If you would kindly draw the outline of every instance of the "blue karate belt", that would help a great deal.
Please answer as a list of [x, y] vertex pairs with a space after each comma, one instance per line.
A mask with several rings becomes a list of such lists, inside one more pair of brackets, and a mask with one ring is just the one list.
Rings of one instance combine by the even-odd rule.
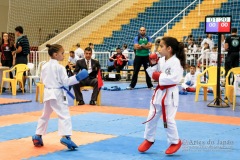
[[62, 90], [63, 88], [72, 99], [75, 99], [75, 97], [68, 89], [63, 86], [61, 88]]

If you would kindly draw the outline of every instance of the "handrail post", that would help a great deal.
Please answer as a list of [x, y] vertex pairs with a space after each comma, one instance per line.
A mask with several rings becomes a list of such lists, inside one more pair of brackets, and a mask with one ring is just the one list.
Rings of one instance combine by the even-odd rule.
[[[180, 12], [173, 18], [162, 27], [156, 32], [151, 36], [151, 38], [155, 37], [158, 33], [164, 29], [165, 29], [166, 26], [167, 29], [167, 36], [168, 34], [168, 25], [180, 15], [184, 12], [184, 16], [185, 15], [185, 11], [191, 6], [198, 1], [196, 0], [195, 0], [190, 4], [185, 8], [185, 9]], [[200, 0], [199, 1], [199, 16], [200, 14]], [[185, 17], [186, 16], [182, 17], [185, 18]]]
[[183, 24], [182, 28], [185, 28], [185, 10], [183, 13]]
[[198, 12], [198, 16], [200, 16], [200, 0], [199, 1], [199, 5]]
[[167, 36], [168, 34], [168, 23], [166, 27], [167, 31]]

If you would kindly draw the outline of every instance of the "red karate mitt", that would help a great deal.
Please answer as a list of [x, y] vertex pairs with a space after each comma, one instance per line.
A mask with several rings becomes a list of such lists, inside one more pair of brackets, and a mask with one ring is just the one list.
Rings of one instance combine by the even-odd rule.
[[155, 71], [154, 73], [153, 71], [152, 78], [156, 81], [158, 81], [160, 76], [161, 72], [159, 72]]

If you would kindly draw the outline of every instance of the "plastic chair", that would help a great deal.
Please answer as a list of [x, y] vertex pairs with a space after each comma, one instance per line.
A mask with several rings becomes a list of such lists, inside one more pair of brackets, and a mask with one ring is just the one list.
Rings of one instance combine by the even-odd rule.
[[38, 97], [39, 99], [39, 103], [43, 103], [44, 88], [44, 84], [40, 82], [36, 84], [36, 99], [35, 97], [36, 101], [37, 103], [38, 101]]
[[235, 110], [236, 102], [236, 95], [240, 95], [240, 74], [236, 74], [235, 76], [234, 74], [235, 82], [234, 80], [234, 85], [233, 100], [233, 110]]
[[[236, 94], [234, 94], [234, 85], [230, 84], [229, 83], [229, 78], [231, 74], [231, 72], [234, 76], [234, 79], [236, 75], [239, 74], [240, 74], [240, 67], [236, 67], [231, 69], [230, 69], [226, 77], [225, 92], [225, 101], [227, 104], [229, 100], [230, 103], [235, 103], [234, 98], [236, 98]], [[233, 107], [233, 111], [235, 108], [235, 104]]]
[[[84, 90], [93, 90], [93, 87], [91, 86], [82, 86], [84, 87], [80, 87], [80, 91], [82, 92]], [[96, 104], [99, 106], [101, 105], [101, 90], [100, 90], [98, 95]], [[74, 101], [74, 106], [76, 106], [78, 102], [78, 100], [77, 102], [75, 98]]]
[[33, 75], [27, 76], [27, 79], [29, 79], [28, 84], [28, 88], [31, 94], [32, 92], [32, 83], [33, 79], [40, 79], [40, 76], [42, 67], [46, 62], [47, 61], [43, 61], [39, 63], [38, 66], [37, 70], [35, 75]]
[[[201, 87], [203, 88], [204, 92], [204, 101], [208, 100], [207, 99], [207, 89], [208, 87], [212, 87], [213, 89], [214, 98], [216, 98], [217, 94], [216, 96], [217, 79], [217, 68], [216, 66], [212, 66], [208, 68], [203, 71], [202, 73], [198, 74], [197, 79], [196, 86], [196, 90], [195, 101], [198, 101], [199, 92]], [[208, 73], [208, 79], [207, 83], [201, 83], [201, 76], [202, 76], [206, 73]], [[224, 76], [225, 72], [225, 70], [222, 66], [220, 69], [220, 76]]]
[[[17, 65], [16, 65], [12, 68], [9, 70], [7, 70], [3, 71], [3, 74], [1, 86], [0, 94], [2, 94], [2, 89], [4, 82], [8, 82], [11, 83], [12, 91], [12, 95], [16, 96], [16, 92], [17, 82], [21, 83], [22, 88], [21, 89], [23, 94], [24, 92], [23, 77], [23, 73], [28, 70], [29, 70], [29, 69], [26, 64], [19, 64]], [[14, 79], [8, 78], [7, 77], [7, 73], [9, 74], [10, 72], [15, 71], [16, 69], [16, 73], [14, 77], [12, 78]]]

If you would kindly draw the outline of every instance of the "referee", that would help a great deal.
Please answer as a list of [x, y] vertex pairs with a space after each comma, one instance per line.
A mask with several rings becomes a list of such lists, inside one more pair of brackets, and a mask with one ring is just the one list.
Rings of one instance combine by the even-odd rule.
[[225, 59], [225, 72], [226, 70], [225, 76], [226, 76], [228, 72], [231, 68], [238, 67], [239, 67], [239, 58], [240, 42], [240, 38], [237, 34], [237, 28], [232, 28], [231, 35], [232, 36], [228, 36], [225, 41], [225, 50], [229, 52], [228, 53]]
[[145, 27], [141, 27], [139, 31], [139, 35], [135, 37], [134, 42], [134, 48], [136, 51], [134, 62], [134, 71], [131, 83], [127, 89], [129, 90], [133, 89], [136, 85], [138, 77], [138, 74], [141, 67], [143, 65], [145, 73], [146, 78], [146, 82], [149, 89], [154, 89], [152, 84], [151, 79], [146, 71], [149, 61], [149, 56], [150, 50], [152, 46], [152, 41], [150, 37], [148, 36], [146, 36], [146, 31]]

